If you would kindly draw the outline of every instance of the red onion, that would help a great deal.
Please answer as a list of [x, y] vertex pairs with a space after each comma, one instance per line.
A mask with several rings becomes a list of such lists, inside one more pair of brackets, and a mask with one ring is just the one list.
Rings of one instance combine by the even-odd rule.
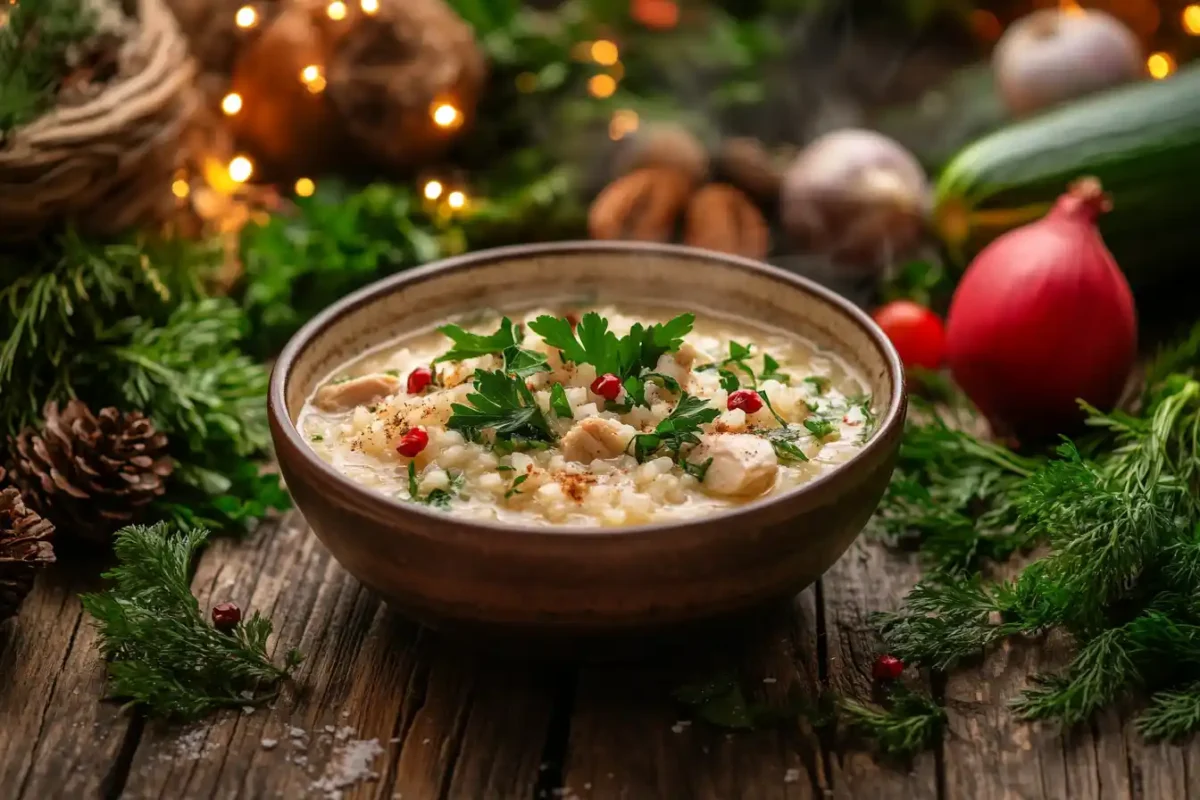
[[1082, 419], [1079, 399], [1106, 410], [1118, 400], [1135, 359], [1137, 342], [1136, 313], [1130, 287], [1094, 225], [1097, 217], [1112, 206], [1095, 178], [1086, 178], [1075, 183], [1044, 218], [1004, 234], [985, 248], [968, 268], [953, 297], [947, 320], [947, 357], [955, 380], [998, 429], [1036, 438], [1066, 431]]
[[845, 265], [884, 267], [918, 242], [930, 203], [930, 190], [924, 171], [915, 158], [898, 143], [874, 131], [847, 128], [818, 138], [800, 153], [784, 176], [780, 199], [782, 223], [794, 242], [809, 251], [826, 253]]
[[993, 54], [993, 69], [999, 91], [1010, 111], [1020, 116], [1103, 89], [1138, 79], [1145, 71], [1142, 49], [1137, 37], [1118, 19], [1102, 11], [1076, 8], [1063, 10], [1049, 9], [1037, 11], [1015, 22], [1000, 40]]

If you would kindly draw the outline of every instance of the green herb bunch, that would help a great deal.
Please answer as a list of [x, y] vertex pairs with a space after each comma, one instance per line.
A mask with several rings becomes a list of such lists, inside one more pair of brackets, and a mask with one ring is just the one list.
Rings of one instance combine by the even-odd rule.
[[[1200, 729], [1200, 481], [1200, 385], [1188, 366], [1197, 364], [1174, 351], [1160, 360], [1176, 372], [1153, 368], [1139, 414], [1088, 412], [1093, 435], [1060, 445], [1053, 458], [1032, 461], [960, 433], [951, 433], [939, 421], [915, 426], [908, 433], [903, 467], [880, 516], [897, 533], [907, 526], [930, 547], [934, 561], [950, 566], [915, 587], [899, 612], [878, 615], [876, 622], [888, 650], [908, 662], [945, 670], [1008, 636], [1062, 630], [1078, 645], [1074, 659], [1061, 674], [1043, 676], [1014, 705], [1028, 719], [1055, 719], [1069, 725], [1088, 720], [1096, 711], [1137, 694], [1149, 697], [1138, 726], [1149, 739], [1175, 739]], [[985, 583], [972, 568], [980, 556], [1001, 557], [1026, 544], [1044, 540], [1050, 551], [1007, 582]]]
[[95, 32], [95, 16], [82, 0], [22, 0], [14, 6], [6, 5], [7, 20], [0, 27], [0, 134], [33, 120], [53, 106], [60, 85], [69, 72], [69, 50], [81, 43]]
[[206, 524], [223, 529], [241, 525], [287, 503], [276, 476], [260, 475], [257, 463], [268, 454], [269, 442], [265, 408], [266, 370], [241, 350], [250, 323], [236, 301], [206, 295], [206, 285], [219, 264], [219, 250], [209, 243], [129, 239], [112, 242], [87, 240], [68, 230], [29, 251], [0, 258], [0, 394], [6, 399], [0, 408], [0, 442], [38, 421], [45, 402], [79, 397], [95, 409], [110, 405], [144, 412], [169, 436], [171, 452], [177, 463], [158, 513], [189, 524]]
[[266, 649], [273, 625], [256, 613], [228, 633], [216, 630], [205, 620], [190, 587], [190, 568], [193, 557], [208, 537], [203, 528], [174, 533], [164, 522], [149, 527], [131, 526], [118, 531], [113, 544], [119, 564], [102, 576], [115, 583], [109, 591], [81, 596], [82, 605], [94, 618], [101, 637], [100, 647], [108, 663], [110, 696], [144, 706], [156, 716], [192, 720], [216, 709], [260, 705], [277, 696], [279, 682], [288, 677], [302, 659], [297, 650], [287, 652], [283, 666], [273, 664]]

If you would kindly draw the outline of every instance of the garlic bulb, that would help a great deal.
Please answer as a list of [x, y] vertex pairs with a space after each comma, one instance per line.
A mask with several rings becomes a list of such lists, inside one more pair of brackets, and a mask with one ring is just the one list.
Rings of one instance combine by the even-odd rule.
[[877, 132], [859, 129], [845, 129], [822, 136], [802, 151], [784, 175], [780, 211], [784, 228], [795, 244], [810, 251], [828, 254], [845, 266], [882, 268], [917, 245], [931, 202], [930, 187], [921, 165], [901, 145]]
[[1141, 45], [1134, 33], [1116, 18], [1103, 11], [1072, 8], [1063, 10], [1046, 9], [1035, 12], [1013, 23], [998, 43], [993, 54], [993, 70], [999, 93], [1013, 115], [1023, 116], [1074, 98], [1135, 80], [1144, 74], [1144, 59]]

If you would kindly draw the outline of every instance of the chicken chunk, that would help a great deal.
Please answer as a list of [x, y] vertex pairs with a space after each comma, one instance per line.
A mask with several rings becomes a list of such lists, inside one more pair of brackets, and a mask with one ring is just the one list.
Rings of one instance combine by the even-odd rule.
[[318, 390], [315, 401], [317, 406], [323, 410], [333, 412], [349, 410], [357, 406], [366, 405], [396, 393], [401, 385], [398, 377], [386, 374], [370, 374], [348, 380], [323, 386]]
[[712, 458], [703, 481], [703, 488], [716, 495], [744, 497], [757, 496], [769, 490], [774, 484], [778, 470], [778, 460], [773, 448], [769, 442], [757, 436], [749, 434], [710, 434], [701, 437], [701, 443], [688, 457], [689, 462], [701, 464]]
[[594, 460], [613, 458], [624, 452], [635, 433], [632, 428], [613, 420], [599, 417], [590, 417], [583, 420], [563, 437], [562, 448], [563, 455], [567, 460], [586, 464]]
[[672, 353], [666, 353], [659, 357], [654, 371], [673, 378], [682, 386], [686, 387], [697, 352], [691, 344], [685, 342], [678, 350]]

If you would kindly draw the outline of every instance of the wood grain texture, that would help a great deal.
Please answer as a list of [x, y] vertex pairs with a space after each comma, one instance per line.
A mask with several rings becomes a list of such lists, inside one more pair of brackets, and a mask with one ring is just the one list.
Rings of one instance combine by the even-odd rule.
[[[830, 688], [839, 695], [869, 702], [872, 694], [871, 669], [877, 654], [877, 642], [868, 620], [870, 613], [895, 608], [920, 575], [920, 568], [914, 556], [889, 552], [882, 545], [860, 538], [825, 576], [821, 583], [824, 626], [827, 639], [828, 681]], [[909, 770], [881, 764], [869, 753], [850, 748], [840, 748], [830, 764], [832, 789], [836, 797], [911, 800], [939, 797], [936, 753], [924, 753], [918, 756]]]
[[820, 741], [803, 721], [773, 729], [730, 733], [691, 719], [671, 698], [672, 690], [684, 683], [731, 667], [740, 677], [750, 700], [785, 708], [796, 696], [815, 700], [819, 685], [814, 590], [800, 595], [792, 609], [763, 620], [761, 631], [752, 632], [748, 650], [715, 655], [709, 664], [688, 659], [640, 666], [582, 668], [571, 718], [562, 790], [569, 796], [639, 800], [643, 798], [809, 798], [822, 796], [826, 785]]
[[[550, 713], [550, 692], [540, 673], [461, 657], [433, 635], [396, 616], [341, 569], [294, 515], [262, 530], [249, 542], [219, 541], [202, 555], [193, 586], [203, 608], [227, 600], [271, 616], [278, 631], [272, 646], [277, 656], [297, 645], [307, 656], [295, 679], [270, 708], [220, 713], [188, 730], [156, 723], [148, 725], [134, 755], [124, 794], [128, 798], [192, 797], [231, 798], [332, 796], [344, 788], [346, 797], [472, 798], [533, 796]], [[341, 787], [336, 780], [355, 749], [364, 754], [362, 766], [376, 775]], [[377, 756], [370, 753], [369, 739], [379, 744]]]
[[104, 567], [91, 556], [80, 553], [41, 574], [16, 619], [0, 627], [0, 787], [5, 798], [96, 797], [109, 794], [120, 780], [123, 747], [133, 742], [140, 726], [135, 716], [113, 703], [100, 702], [104, 689], [104, 668], [95, 646], [96, 633], [78, 601], [78, 592], [96, 589], [100, 583], [95, 576]]

